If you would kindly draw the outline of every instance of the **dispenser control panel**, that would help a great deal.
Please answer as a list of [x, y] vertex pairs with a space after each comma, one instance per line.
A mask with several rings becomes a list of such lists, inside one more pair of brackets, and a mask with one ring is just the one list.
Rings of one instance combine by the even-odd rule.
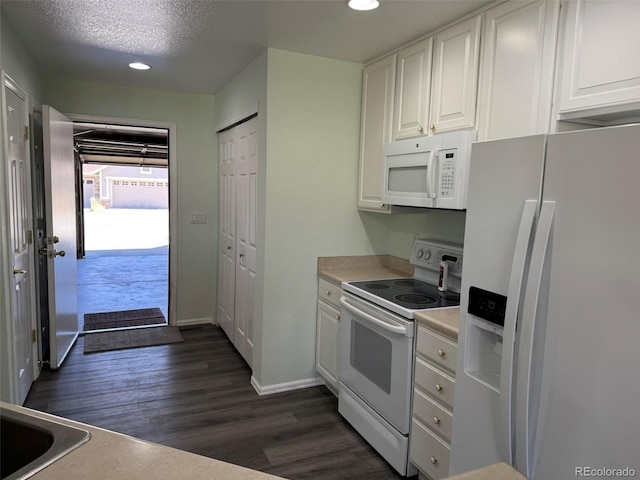
[[481, 289], [472, 285], [469, 289], [469, 294], [468, 313], [497, 325], [504, 327], [507, 297], [496, 293]]

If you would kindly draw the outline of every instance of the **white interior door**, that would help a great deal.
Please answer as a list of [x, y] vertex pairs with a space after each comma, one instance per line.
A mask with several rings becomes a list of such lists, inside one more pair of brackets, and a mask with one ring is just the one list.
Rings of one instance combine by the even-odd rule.
[[58, 369], [78, 336], [77, 290], [76, 223], [75, 163], [73, 145], [73, 126], [71, 120], [51, 107], [44, 105], [43, 110], [45, 172], [45, 193], [47, 234], [48, 278], [50, 322], [50, 368]]
[[242, 355], [247, 363], [252, 367], [253, 349], [254, 299], [256, 271], [256, 234], [257, 200], [257, 119], [255, 118], [236, 127], [238, 142], [238, 155], [236, 167], [237, 177], [237, 222], [236, 241], [237, 255], [236, 262], [235, 309], [236, 317], [234, 337], [233, 341], [236, 348]]
[[218, 278], [217, 321], [232, 342], [234, 337], [235, 307], [235, 280], [236, 194], [235, 168], [236, 146], [232, 129], [219, 134], [219, 197], [220, 201], [219, 208], [219, 233]]
[[34, 367], [37, 349], [33, 332], [35, 333], [33, 275], [33, 234], [31, 219], [31, 188], [28, 151], [28, 130], [27, 95], [11, 82], [6, 79], [4, 87], [7, 133], [6, 138], [8, 146], [7, 164], [9, 200], [10, 240], [12, 263], [13, 286], [12, 305], [12, 326], [14, 355], [13, 374], [17, 383], [17, 402], [22, 406], [34, 379]]

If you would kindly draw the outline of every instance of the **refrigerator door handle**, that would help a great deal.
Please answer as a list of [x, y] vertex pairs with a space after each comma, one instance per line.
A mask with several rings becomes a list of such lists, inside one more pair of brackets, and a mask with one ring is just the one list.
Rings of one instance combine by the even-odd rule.
[[544, 269], [549, 248], [555, 210], [555, 201], [543, 201], [532, 252], [530, 267], [524, 300], [520, 338], [516, 390], [516, 468], [528, 478], [531, 478], [531, 472], [533, 457], [533, 445], [529, 430], [532, 413], [532, 393], [531, 386], [533, 371], [532, 367], [533, 361], [534, 338]]
[[513, 425], [512, 421], [513, 415], [512, 409], [513, 403], [513, 365], [518, 312], [524, 283], [525, 268], [528, 258], [529, 247], [534, 228], [538, 204], [537, 200], [526, 200], [524, 205], [514, 251], [508, 290], [505, 316], [501, 362], [500, 391], [500, 451], [502, 460], [513, 465]]

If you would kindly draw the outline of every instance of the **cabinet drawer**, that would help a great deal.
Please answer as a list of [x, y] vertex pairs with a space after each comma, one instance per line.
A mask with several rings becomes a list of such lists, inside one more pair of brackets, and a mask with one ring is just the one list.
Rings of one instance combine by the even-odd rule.
[[435, 401], [418, 389], [414, 389], [413, 408], [413, 415], [422, 423], [441, 436], [449, 443], [451, 439], [452, 423], [452, 413], [436, 403]]
[[450, 376], [430, 365], [420, 358], [416, 358], [415, 373], [415, 385], [423, 390], [433, 398], [451, 408], [453, 407], [455, 380]]
[[449, 467], [450, 447], [435, 436], [430, 430], [415, 419], [413, 419], [410, 437], [410, 459], [412, 463], [434, 480], [436, 480], [447, 477], [449, 472]]
[[340, 304], [339, 302], [341, 294], [341, 287], [331, 283], [319, 277], [318, 290], [318, 297], [328, 303], [339, 309], [340, 309]]
[[419, 325], [417, 336], [417, 352], [442, 367], [452, 372], [456, 371], [457, 348], [457, 344], [446, 338]]

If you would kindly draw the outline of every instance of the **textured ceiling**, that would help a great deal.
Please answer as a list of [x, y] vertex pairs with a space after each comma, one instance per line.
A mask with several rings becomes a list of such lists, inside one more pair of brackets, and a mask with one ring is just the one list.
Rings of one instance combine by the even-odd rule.
[[[2, 19], [7, 21], [41, 68], [48, 74], [91, 81], [200, 93], [214, 93], [267, 47], [363, 63], [487, 4], [489, 0], [383, 0], [380, 9], [368, 12], [355, 12], [347, 8], [342, 0], [37, 0], [0, 0]], [[153, 66], [149, 72], [133, 71], [126, 66], [130, 61], [142, 61]]]

